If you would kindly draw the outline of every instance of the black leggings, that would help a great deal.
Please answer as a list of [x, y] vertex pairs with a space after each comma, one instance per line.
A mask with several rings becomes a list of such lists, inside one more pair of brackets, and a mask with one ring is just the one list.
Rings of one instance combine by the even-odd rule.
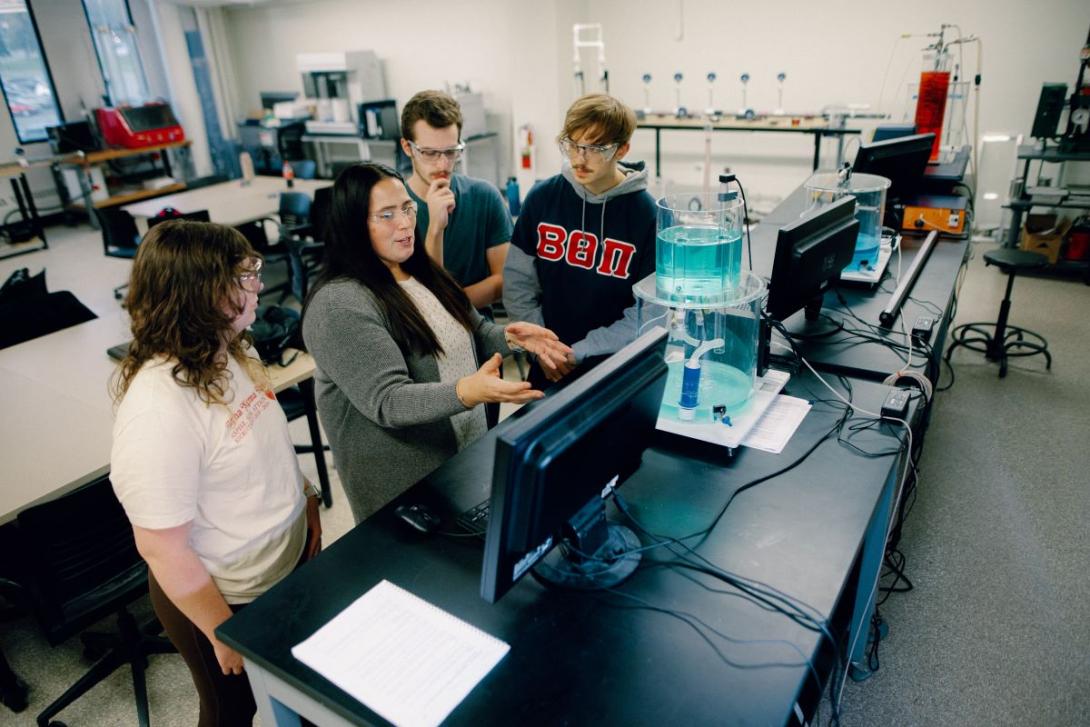
[[[149, 590], [153, 608], [167, 635], [185, 661], [197, 690], [200, 702], [198, 727], [234, 727], [242, 725], [252, 725], [256, 709], [254, 698], [246, 675], [223, 675], [209, 639], [172, 603], [149, 571]], [[230, 605], [232, 612], [238, 612], [244, 605]]]

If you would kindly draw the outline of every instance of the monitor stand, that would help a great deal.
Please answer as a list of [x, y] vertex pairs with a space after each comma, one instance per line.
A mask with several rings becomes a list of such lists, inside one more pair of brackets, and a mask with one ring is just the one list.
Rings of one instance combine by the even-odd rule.
[[597, 590], [608, 589], [621, 583], [635, 571], [641, 559], [639, 551], [641, 543], [633, 531], [623, 525], [606, 522], [604, 500], [596, 497], [575, 515], [569, 523], [570, 531], [561, 543], [542, 559], [532, 570], [535, 579], [549, 586], [579, 590]]

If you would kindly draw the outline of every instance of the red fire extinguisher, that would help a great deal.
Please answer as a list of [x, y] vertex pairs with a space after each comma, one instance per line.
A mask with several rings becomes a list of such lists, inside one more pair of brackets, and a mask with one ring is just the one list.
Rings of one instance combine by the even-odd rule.
[[528, 123], [519, 128], [520, 164], [520, 168], [526, 170], [531, 170], [534, 166], [533, 158], [534, 154], [533, 143], [534, 145], [534, 136], [532, 128]]

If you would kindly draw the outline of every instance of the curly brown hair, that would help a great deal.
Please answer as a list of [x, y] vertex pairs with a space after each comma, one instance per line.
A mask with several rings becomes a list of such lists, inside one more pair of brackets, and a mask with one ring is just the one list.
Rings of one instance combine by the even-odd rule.
[[246, 366], [250, 358], [245, 352], [249, 336], [233, 334], [231, 322], [243, 310], [238, 302], [239, 276], [251, 261], [259, 257], [244, 236], [233, 228], [211, 223], [184, 221], [171, 221], [154, 226], [143, 239], [134, 260], [126, 303], [131, 320], [132, 341], [113, 384], [114, 401], [120, 402], [134, 378], [148, 360], [162, 356], [174, 362], [172, 373], [179, 385], [195, 389], [201, 400], [209, 404], [224, 403], [227, 386], [227, 358], [223, 356], [225, 339], [227, 353]]

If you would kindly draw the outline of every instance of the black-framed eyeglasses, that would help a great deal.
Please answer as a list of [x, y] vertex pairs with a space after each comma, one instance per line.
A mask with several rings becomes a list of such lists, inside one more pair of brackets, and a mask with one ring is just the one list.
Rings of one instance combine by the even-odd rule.
[[423, 148], [418, 146], [414, 141], [410, 140], [409, 144], [416, 155], [425, 160], [431, 162], [437, 162], [441, 157], [452, 163], [457, 162], [461, 157], [465, 149], [465, 144], [461, 142], [454, 146], [442, 149]]
[[588, 144], [579, 144], [567, 137], [563, 137], [558, 140], [558, 146], [562, 154], [570, 158], [578, 156], [590, 160], [610, 161], [616, 153], [619, 147], [618, 142], [604, 145]]
[[417, 207], [415, 202], [410, 201], [399, 209], [395, 208], [390, 208], [384, 209], [379, 212], [370, 215], [371, 219], [388, 224], [396, 223], [398, 213], [403, 216], [410, 222], [414, 222], [417, 214]]

